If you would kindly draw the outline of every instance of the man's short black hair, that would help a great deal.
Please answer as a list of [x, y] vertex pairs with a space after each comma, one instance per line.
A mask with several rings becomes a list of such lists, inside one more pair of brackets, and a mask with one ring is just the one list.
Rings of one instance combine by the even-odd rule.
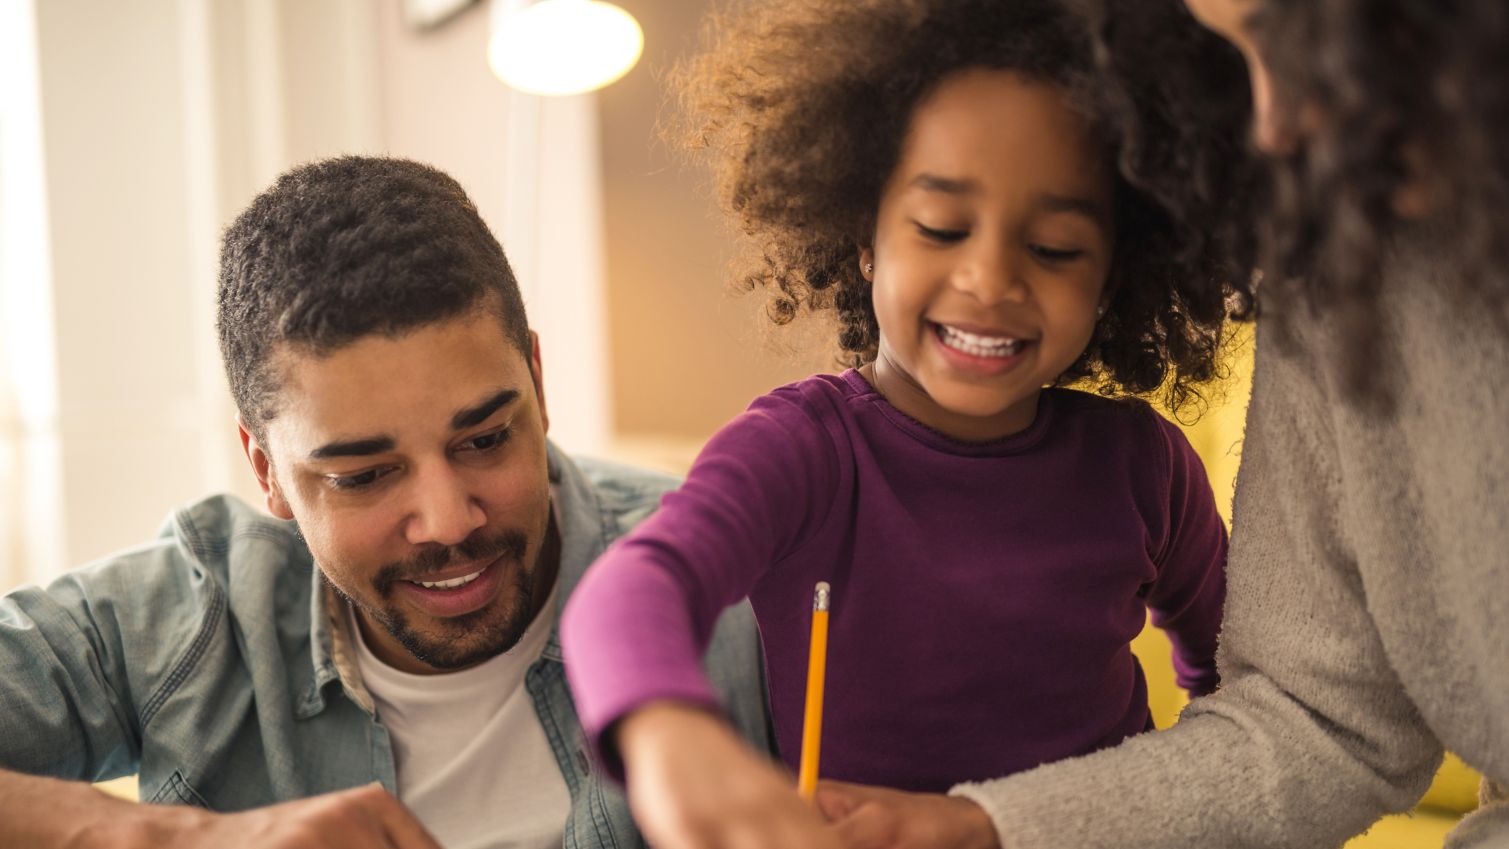
[[230, 225], [223, 239], [219, 279], [217, 329], [230, 388], [242, 420], [260, 442], [266, 425], [275, 415], [278, 378], [272, 359], [281, 347], [323, 357], [371, 334], [396, 337], [414, 329], [484, 308], [495, 311], [507, 336], [528, 360], [531, 350], [528, 324], [517, 282], [502, 249], [459, 183], [430, 166], [402, 159], [350, 156], [305, 164], [284, 174]]

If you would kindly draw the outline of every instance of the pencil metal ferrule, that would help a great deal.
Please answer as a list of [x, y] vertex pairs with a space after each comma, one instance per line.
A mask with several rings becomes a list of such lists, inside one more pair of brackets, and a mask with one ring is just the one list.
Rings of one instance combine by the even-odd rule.
[[830, 607], [831, 586], [826, 582], [820, 582], [816, 584], [814, 595], [813, 606], [813, 611], [828, 611]]

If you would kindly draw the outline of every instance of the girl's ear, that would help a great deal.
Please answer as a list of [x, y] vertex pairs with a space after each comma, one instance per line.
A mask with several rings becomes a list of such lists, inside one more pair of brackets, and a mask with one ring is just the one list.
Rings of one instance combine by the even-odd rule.
[[1105, 315], [1109, 310], [1116, 296], [1119, 286], [1119, 281], [1115, 275], [1111, 275], [1111, 279], [1107, 280], [1098, 301], [1096, 314], [1097, 320]]
[[874, 264], [873, 260], [874, 258], [873, 249], [869, 247], [862, 247], [859, 252], [859, 263], [862, 276], [868, 281], [873, 282]]

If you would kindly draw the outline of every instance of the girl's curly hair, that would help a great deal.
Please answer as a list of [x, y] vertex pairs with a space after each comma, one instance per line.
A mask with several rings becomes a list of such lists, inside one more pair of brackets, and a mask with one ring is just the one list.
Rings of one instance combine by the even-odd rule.
[[[682, 108], [671, 135], [686, 149], [709, 152], [717, 195], [753, 246], [740, 278], [746, 287], [772, 290], [767, 313], [776, 324], [788, 323], [803, 310], [835, 310], [844, 363], [857, 366], [875, 358], [879, 334], [868, 283], [858, 271], [857, 252], [873, 239], [876, 212], [884, 184], [896, 165], [914, 107], [948, 75], [972, 67], [1007, 69], [1054, 84], [1096, 125], [1122, 166], [1116, 189], [1117, 250], [1108, 284], [1116, 294], [1083, 356], [1058, 380], [1062, 385], [1087, 379], [1101, 394], [1149, 394], [1161, 389], [1168, 408], [1178, 410], [1200, 397], [1197, 386], [1216, 377], [1228, 314], [1245, 314], [1251, 302], [1251, 238], [1210, 230], [1237, 199], [1252, 196], [1256, 172], [1244, 154], [1247, 102], [1228, 93], [1244, 90], [1241, 57], [1193, 23], [1176, 0], [1137, 0], [1135, 24], [1078, 0], [1076, 9], [1052, 0], [766, 0], [714, 15], [705, 29], [706, 48], [675, 68], [670, 78]], [[1200, 79], [1161, 70], [1191, 63], [1208, 69]], [[1226, 91], [1225, 99], [1187, 97], [1190, 87]], [[1203, 113], [1192, 113], [1190, 103], [1207, 104]], [[1146, 57], [1127, 62], [1140, 49]]]
[[[1303, 152], [1277, 162], [1269, 266], [1277, 272], [1264, 287], [1264, 301], [1277, 300], [1276, 319], [1293, 303], [1330, 316], [1351, 354], [1346, 381], [1353, 402], [1392, 404], [1378, 377], [1376, 336], [1381, 317], [1381, 285], [1389, 246], [1405, 221], [1422, 216], [1448, 222], [1452, 238], [1439, 257], [1459, 271], [1442, 295], [1461, 305], [1471, 301], [1505, 319], [1509, 297], [1509, 155], [1509, 4], [1498, 0], [1263, 0], [1250, 23], [1286, 109], [1314, 116], [1303, 132]], [[1422, 208], [1401, 216], [1398, 201], [1411, 194]]]

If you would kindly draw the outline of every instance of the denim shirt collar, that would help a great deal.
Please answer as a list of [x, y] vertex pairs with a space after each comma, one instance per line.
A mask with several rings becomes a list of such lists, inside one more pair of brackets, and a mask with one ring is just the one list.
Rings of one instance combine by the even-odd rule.
[[[562, 658], [559, 634], [560, 611], [589, 565], [607, 548], [608, 540], [606, 521], [598, 497], [578, 467], [552, 443], [547, 441], [547, 466], [554, 499], [553, 506], [561, 539], [558, 579], [560, 584], [551, 632], [542, 654], [542, 660], [559, 664]], [[297, 718], [306, 719], [325, 710], [324, 688], [333, 681], [339, 681], [346, 696], [370, 714], [375, 713], [372, 698], [361, 679], [353, 651], [344, 600], [325, 580], [317, 563], [311, 571], [311, 610], [310, 633], [312, 675], [296, 707]]]

